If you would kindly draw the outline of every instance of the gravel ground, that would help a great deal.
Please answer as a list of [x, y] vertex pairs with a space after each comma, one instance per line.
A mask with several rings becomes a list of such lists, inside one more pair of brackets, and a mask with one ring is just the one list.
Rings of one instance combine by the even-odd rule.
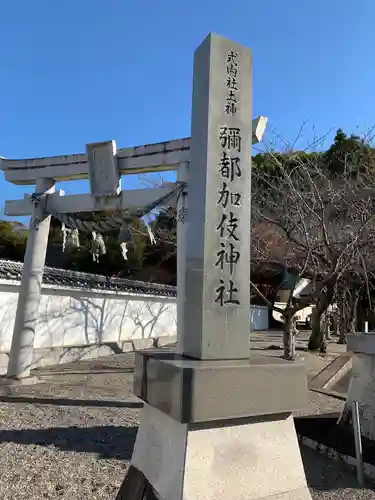
[[317, 452], [306, 447], [302, 446], [301, 451], [306, 473], [307, 480], [313, 500], [375, 500], [375, 493], [374, 484], [368, 483], [365, 488], [359, 488], [357, 484], [355, 473], [351, 468], [342, 463], [327, 458], [321, 455]]
[[[114, 500], [130, 459], [139, 421], [140, 404], [132, 395], [132, 355], [121, 355], [92, 362], [82, 362], [42, 372], [44, 383], [36, 385], [1, 389], [0, 403], [0, 469], [0, 500], [38, 500], [42, 499], [81, 500]], [[375, 499], [375, 488], [357, 489], [355, 476], [352, 469], [320, 455], [315, 451], [303, 447], [302, 452], [308, 481], [314, 500], [359, 500]], [[331, 410], [337, 409], [341, 402], [317, 393], [312, 393], [310, 413], [318, 413], [324, 405], [331, 405]]]

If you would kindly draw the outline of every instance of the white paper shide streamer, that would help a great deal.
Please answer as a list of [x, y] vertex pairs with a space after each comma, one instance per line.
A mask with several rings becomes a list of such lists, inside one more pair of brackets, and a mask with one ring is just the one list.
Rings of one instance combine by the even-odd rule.
[[106, 248], [102, 233], [118, 230], [121, 252], [124, 260], [128, 260], [128, 244], [132, 242], [132, 231], [129, 225], [135, 218], [140, 219], [144, 225], [150, 239], [151, 244], [156, 244], [156, 239], [149, 224], [149, 214], [159, 206], [174, 198], [178, 198], [179, 195], [185, 187], [185, 183], [178, 183], [177, 187], [169, 193], [159, 198], [142, 208], [135, 210], [125, 210], [115, 216], [107, 216], [98, 221], [90, 221], [82, 220], [72, 215], [59, 213], [50, 207], [46, 208], [48, 195], [39, 195], [34, 193], [31, 197], [32, 203], [44, 203], [46, 212], [62, 222], [61, 230], [62, 234], [62, 248], [64, 252], [69, 246], [80, 247], [79, 232], [91, 234], [92, 238], [89, 250], [93, 257], [93, 262], [99, 262], [100, 257], [106, 254]]

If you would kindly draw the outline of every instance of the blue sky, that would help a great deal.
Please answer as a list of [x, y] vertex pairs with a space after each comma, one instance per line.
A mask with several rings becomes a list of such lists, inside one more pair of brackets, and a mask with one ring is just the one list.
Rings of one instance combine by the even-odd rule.
[[[234, 2], [219, 0], [192, 0], [185, 2], [166, 0], [65, 0], [60, 2], [48, 0], [5, 0], [0, 3], [0, 156], [15, 158], [46, 156], [83, 152], [87, 142], [115, 139], [119, 148], [188, 136], [190, 132], [191, 89], [193, 52], [207, 34], [214, 31], [252, 48], [254, 69], [254, 115], [267, 115], [271, 121], [266, 140], [271, 141], [276, 133], [293, 143], [302, 123], [306, 121], [302, 142], [310, 140], [314, 133], [323, 134], [340, 126], [349, 132], [365, 132], [375, 124], [375, 66], [373, 53], [375, 45], [375, 0], [361, 0], [356, 4], [349, 0], [238, 0]], [[23, 198], [23, 193], [31, 191], [32, 187], [17, 187], [5, 182], [0, 172], [0, 209], [6, 199]], [[87, 191], [86, 182], [58, 184], [70, 194]]]

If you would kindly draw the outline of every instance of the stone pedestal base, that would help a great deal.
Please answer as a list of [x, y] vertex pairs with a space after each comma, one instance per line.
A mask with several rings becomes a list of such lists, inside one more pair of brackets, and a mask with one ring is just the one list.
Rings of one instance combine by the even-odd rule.
[[291, 411], [305, 407], [307, 400], [307, 393], [305, 369], [303, 365], [265, 356], [254, 356], [250, 359], [234, 360], [194, 360], [167, 350], [151, 350], [135, 353], [134, 394], [145, 402], [130, 469], [116, 500], [310, 500]]
[[144, 500], [145, 485], [140, 486], [146, 477], [149, 490], [147, 500], [154, 498], [164, 500], [311, 500], [306, 480], [293, 421], [291, 414], [277, 415], [268, 418], [254, 417], [227, 421], [193, 424], [180, 423], [155, 408], [145, 404], [141, 416], [141, 420], [132, 460], [128, 483], [125, 482], [118, 500]]
[[375, 334], [356, 333], [348, 336], [347, 340], [348, 350], [353, 352], [352, 367], [352, 376], [350, 381], [347, 399], [340, 421], [343, 424], [351, 424], [351, 405], [353, 401], [358, 401], [359, 405], [361, 431], [362, 435], [370, 439], [375, 440]]
[[251, 416], [289, 413], [306, 408], [308, 402], [306, 373], [304, 364], [299, 362], [290, 362], [274, 357], [252, 355], [250, 359], [232, 360], [194, 360], [177, 354], [171, 350], [151, 349], [135, 353], [134, 394], [146, 403], [158, 409], [180, 423], [194, 423], [241, 418]]

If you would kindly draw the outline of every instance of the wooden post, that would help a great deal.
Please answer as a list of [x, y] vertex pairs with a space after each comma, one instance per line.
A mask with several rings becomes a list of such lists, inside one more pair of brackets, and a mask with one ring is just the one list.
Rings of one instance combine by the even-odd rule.
[[[19, 293], [9, 361], [7, 373], [7, 377], [21, 378], [29, 376], [33, 356], [34, 340], [38, 308], [40, 300], [42, 282], [50, 224], [50, 217], [45, 213], [42, 201], [34, 204], [32, 211], [23, 267], [22, 278]], [[54, 179], [39, 179], [36, 183], [35, 194], [45, 196], [53, 192], [55, 183]]]

